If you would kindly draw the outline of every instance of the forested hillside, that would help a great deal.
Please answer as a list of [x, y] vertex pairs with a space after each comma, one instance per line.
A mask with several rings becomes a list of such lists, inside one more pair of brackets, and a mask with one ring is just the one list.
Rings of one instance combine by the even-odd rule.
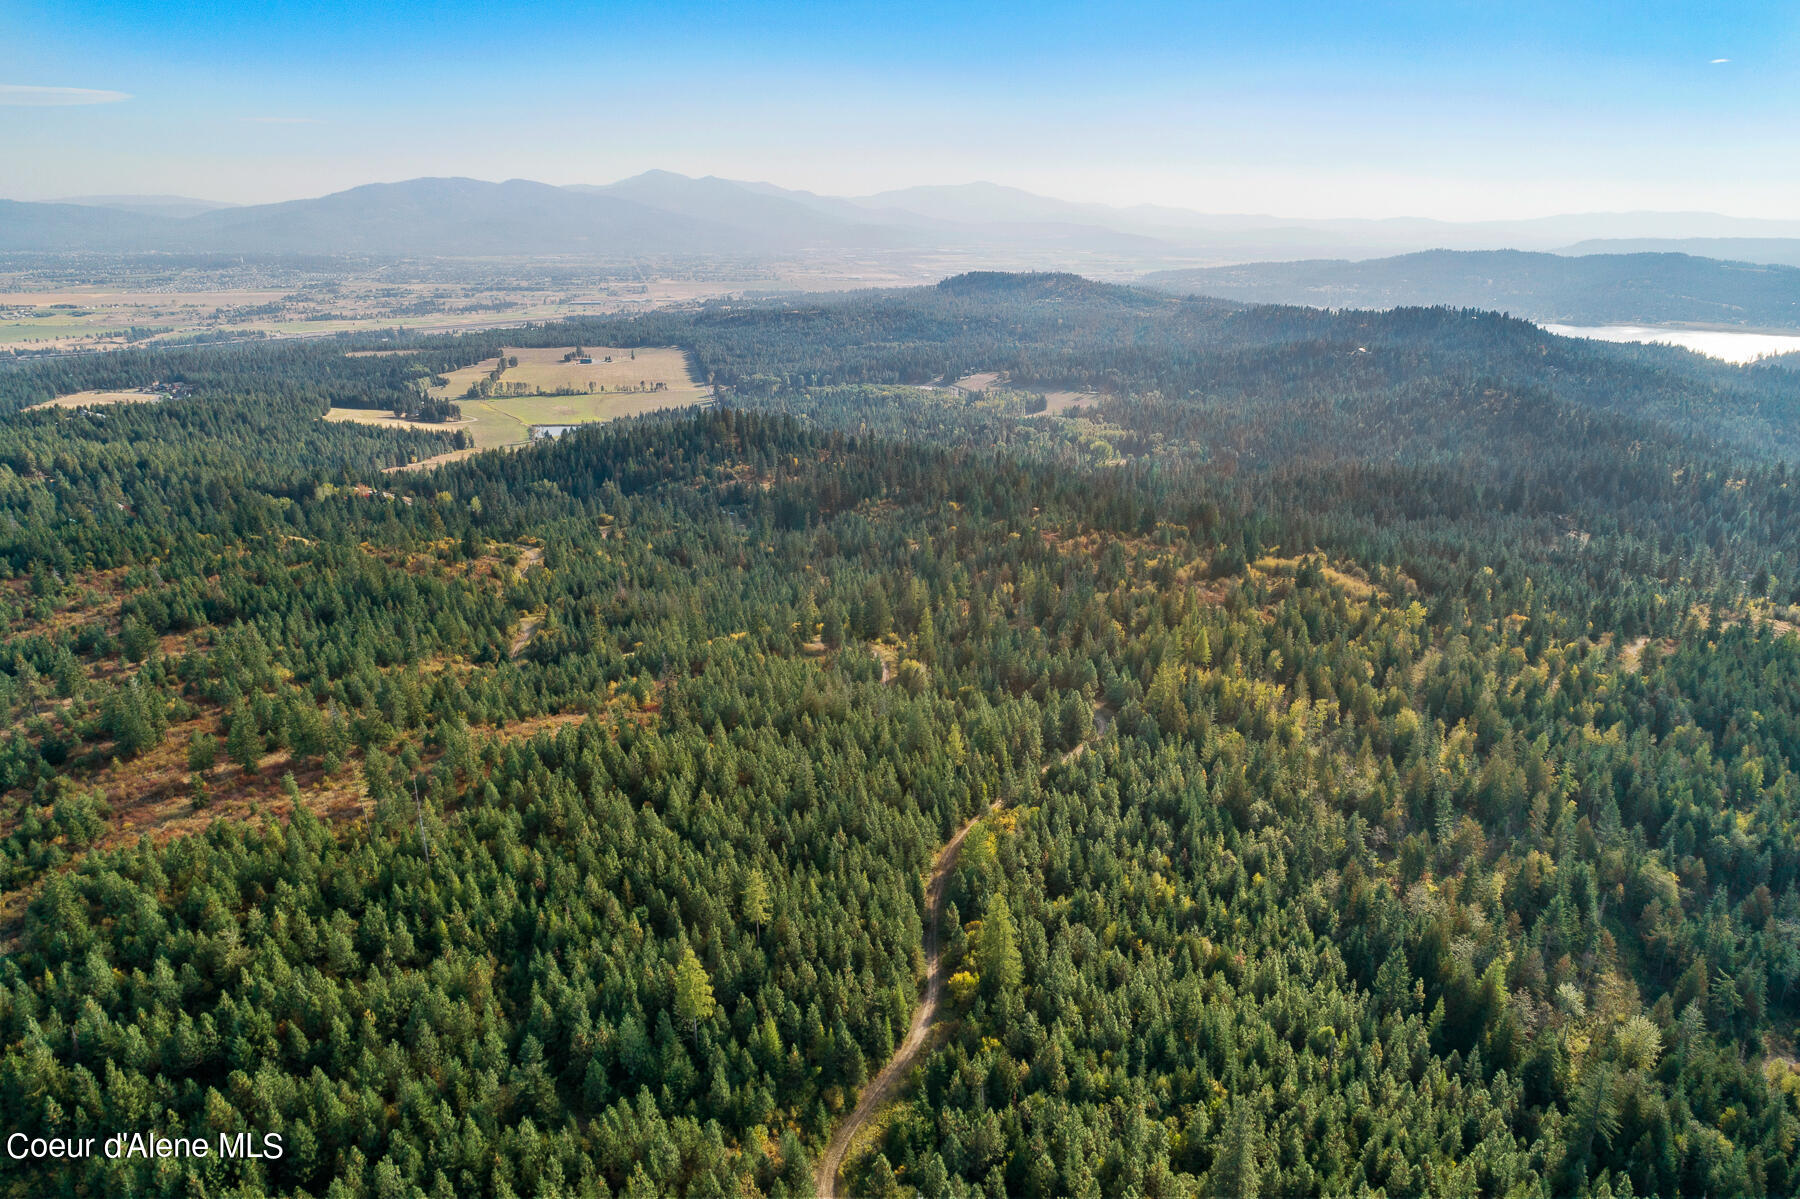
[[[966, 277], [926, 291], [729, 305], [507, 333], [508, 344], [682, 345], [727, 392], [723, 409], [617, 423], [415, 474], [378, 471], [449, 447], [454, 434], [323, 423], [325, 402], [388, 406], [421, 379], [493, 353], [484, 336], [396, 343], [412, 355], [347, 357], [362, 342], [231, 346], [0, 366], [0, 699], [8, 718], [0, 755], [0, 1123], [34, 1135], [282, 1133], [280, 1160], [0, 1162], [6, 1194], [805, 1196], [826, 1141], [907, 1031], [925, 958], [929, 864], [966, 827], [939, 933], [950, 971], [946, 1012], [913, 1079], [847, 1161], [843, 1193], [868, 1196], [1794, 1194], [1800, 1123], [1800, 713], [1793, 372], [1719, 367], [1651, 349], [1572, 345], [1487, 313], [1332, 314], [1169, 300], [1065, 277]], [[141, 372], [193, 381], [192, 397], [99, 410], [15, 411], [52, 394], [131, 383]]]
[[[681, 345], [691, 350], [702, 377], [744, 397], [792, 401], [815, 388], [848, 384], [942, 384], [976, 373], [1000, 372], [1017, 388], [1085, 390], [1176, 405], [1183, 420], [1197, 414], [1250, 448], [1259, 465], [1279, 465], [1301, 456], [1406, 461], [1481, 452], [1503, 466], [1554, 448], [1538, 419], [1541, 413], [1590, 409], [1647, 420], [1659, 441], [1675, 433], [1753, 456], [1800, 454], [1800, 375], [1771, 366], [1739, 368], [1660, 345], [1600, 345], [1547, 334], [1527, 322], [1475, 310], [1443, 308], [1332, 312], [1168, 297], [1062, 275], [976, 274], [952, 278], [934, 287], [762, 302], [718, 302], [621, 321], [593, 321], [505, 335], [506, 344], [567, 344], [571, 337], [588, 344]], [[442, 354], [473, 362], [498, 351], [501, 335], [426, 342], [435, 370]], [[1496, 425], [1486, 409], [1510, 409], [1513, 419]], [[1535, 443], [1522, 455], [1519, 436]]]
[[1447, 305], [1504, 311], [1536, 320], [1582, 324], [1685, 323], [1789, 329], [1800, 327], [1800, 267], [1767, 264], [1767, 257], [1733, 262], [1723, 246], [1707, 257], [1668, 252], [1548, 254], [1506, 250], [1459, 251], [1439, 250], [1362, 261], [1328, 260], [1254, 263], [1222, 267], [1158, 271], [1143, 277], [1144, 286], [1180, 294], [1208, 295], [1255, 303], [1307, 304], [1335, 308]]

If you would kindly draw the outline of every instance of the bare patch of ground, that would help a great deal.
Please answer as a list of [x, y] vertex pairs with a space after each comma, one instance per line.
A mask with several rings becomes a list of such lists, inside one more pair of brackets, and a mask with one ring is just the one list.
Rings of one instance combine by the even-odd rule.
[[384, 468], [383, 473], [403, 473], [424, 472], [471, 456], [480, 451], [475, 448], [466, 448], [428, 457], [415, 462]]
[[899, 652], [896, 646], [880, 642], [871, 642], [868, 647], [871, 653], [876, 656], [881, 666], [881, 683], [886, 686], [892, 679], [899, 660]]
[[530, 614], [523, 618], [510, 646], [510, 657], [516, 660], [521, 656], [545, 618], [544, 614]]
[[1005, 378], [1004, 372], [989, 371], [969, 374], [955, 381], [954, 386], [962, 391], [984, 391], [990, 389]]
[[52, 400], [29, 406], [29, 410], [48, 408], [63, 408], [68, 409], [122, 404], [159, 402], [170, 398], [167, 393], [145, 390], [89, 390], [58, 397]]
[[330, 408], [323, 419], [334, 423], [351, 422], [393, 428], [404, 428], [436, 432], [450, 432], [474, 423], [468, 420], [439, 422], [408, 419], [394, 416], [391, 411], [380, 409], [342, 408]]
[[1072, 409], [1098, 405], [1102, 398], [1097, 392], [1056, 390], [1043, 393], [1047, 405], [1041, 415], [1064, 415]]
[[[643, 394], [666, 390], [690, 404], [703, 398], [704, 385], [693, 379], [686, 353], [676, 347], [570, 347], [506, 348], [502, 351], [509, 364], [500, 374], [491, 399], [502, 399], [512, 395], [550, 395], [562, 389], [578, 396], [610, 394]], [[445, 386], [433, 389], [433, 396], [454, 401], [463, 397], [471, 386], [485, 381], [500, 361], [492, 358], [447, 374]], [[583, 353], [570, 358], [577, 348]]]

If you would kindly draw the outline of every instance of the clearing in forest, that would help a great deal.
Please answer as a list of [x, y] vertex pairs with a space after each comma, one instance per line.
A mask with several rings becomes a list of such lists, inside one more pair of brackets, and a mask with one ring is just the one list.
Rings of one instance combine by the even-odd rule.
[[1047, 405], [1042, 414], [1047, 415], [1061, 415], [1074, 408], [1098, 405], [1102, 398], [1097, 392], [1087, 391], [1054, 390], [1043, 393]]
[[[642, 347], [634, 349], [571, 346], [543, 348], [505, 348], [508, 365], [489, 385], [489, 393], [475, 398], [501, 399], [516, 395], [553, 395], [561, 391], [584, 395], [662, 395], [665, 399], [663, 406], [699, 402], [707, 389], [692, 378], [686, 353], [675, 347]], [[459, 401], [487, 381], [500, 360], [491, 358], [445, 375], [447, 385], [431, 390], [435, 398]]]
[[383, 474], [424, 472], [452, 462], [460, 461], [478, 452], [477, 448], [465, 448], [431, 456], [415, 462], [383, 468]]
[[[503, 353], [509, 364], [494, 378], [498, 357], [447, 374], [447, 386], [432, 389], [431, 396], [458, 403], [479, 449], [527, 441], [532, 426], [594, 423], [701, 403], [710, 399], [710, 389], [693, 377], [686, 353], [675, 347], [625, 349], [606, 347], [565, 347], [557, 348], [507, 348]], [[468, 396], [471, 387], [487, 395]]]
[[953, 385], [958, 389], [966, 392], [985, 391], [1003, 380], [1005, 375], [1001, 372], [990, 371], [970, 374], [957, 379]]
[[389, 428], [404, 428], [438, 432], [449, 432], [468, 425], [470, 421], [440, 422], [415, 420], [397, 417], [388, 409], [330, 408], [324, 419], [331, 422], [355, 422]]
[[89, 390], [62, 396], [29, 407], [33, 409], [57, 407], [64, 408], [94, 407], [117, 404], [157, 402], [170, 398], [170, 393], [150, 390]]

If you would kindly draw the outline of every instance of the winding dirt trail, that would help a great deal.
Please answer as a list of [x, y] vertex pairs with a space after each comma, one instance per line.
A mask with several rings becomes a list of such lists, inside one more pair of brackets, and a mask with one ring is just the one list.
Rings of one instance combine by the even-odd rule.
[[[817, 1167], [815, 1183], [818, 1199], [839, 1199], [838, 1178], [846, 1154], [858, 1133], [897, 1091], [924, 1048], [939, 1009], [949, 966], [940, 953], [939, 931], [949, 877], [965, 838], [982, 817], [976, 816], [965, 823], [939, 851], [934, 860], [927, 890], [928, 914], [924, 935], [926, 986], [922, 1000], [915, 1008], [906, 1037], [880, 1072], [863, 1088], [855, 1108], [834, 1132]], [[1001, 805], [997, 800], [988, 811], [997, 811]]]
[[[949, 878], [955, 866], [963, 840], [983, 816], [1002, 810], [1003, 802], [996, 799], [987, 811], [967, 821], [939, 851], [934, 859], [927, 889], [928, 910], [923, 942], [926, 960], [926, 987], [922, 1000], [914, 1011], [906, 1037], [882, 1069], [864, 1087], [852, 1112], [835, 1129], [815, 1172], [815, 1187], [818, 1199], [848, 1199], [839, 1193], [839, 1177], [846, 1155], [859, 1133], [898, 1091], [924, 1049], [932, 1026], [936, 1022], [951, 962], [946, 962], [940, 953], [939, 932]], [[1046, 774], [1054, 764], [1071, 762], [1106, 734], [1111, 724], [1111, 714], [1097, 705], [1095, 734], [1042, 767], [1039, 774]]]
[[516, 660], [521, 656], [538, 629], [546, 617], [537, 615], [527, 615], [522, 619], [521, 624], [511, 643], [510, 650], [510, 658]]

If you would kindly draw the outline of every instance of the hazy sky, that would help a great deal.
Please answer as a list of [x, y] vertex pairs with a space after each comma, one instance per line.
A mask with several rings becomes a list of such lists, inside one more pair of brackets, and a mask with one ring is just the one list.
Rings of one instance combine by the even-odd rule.
[[916, 183], [991, 180], [1073, 199], [1300, 216], [1428, 215], [1461, 220], [1624, 209], [1705, 209], [1747, 216], [1800, 216], [1800, 4], [1786, 3], [1346, 3], [1027, 4], [511, 3], [242, 0], [5, 0], [0, 14], [0, 196], [24, 199], [107, 193], [170, 193], [236, 201], [283, 199], [424, 174], [602, 183], [653, 167], [853, 194]]

